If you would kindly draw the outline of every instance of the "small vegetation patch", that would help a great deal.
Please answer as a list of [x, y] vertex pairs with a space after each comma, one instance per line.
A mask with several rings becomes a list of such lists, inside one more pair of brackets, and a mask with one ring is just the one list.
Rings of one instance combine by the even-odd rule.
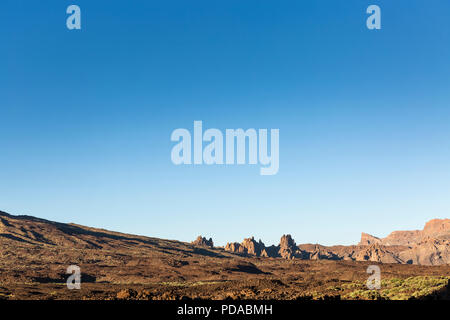
[[[416, 276], [403, 279], [396, 278], [381, 280], [381, 288], [378, 290], [368, 290], [364, 283], [359, 281], [350, 283], [343, 284], [341, 289], [350, 289], [351, 291], [343, 296], [344, 299], [386, 300], [398, 300], [419, 299], [433, 294], [449, 285], [450, 280], [449, 276]], [[329, 288], [334, 291], [338, 291], [338, 287], [334, 288]]]

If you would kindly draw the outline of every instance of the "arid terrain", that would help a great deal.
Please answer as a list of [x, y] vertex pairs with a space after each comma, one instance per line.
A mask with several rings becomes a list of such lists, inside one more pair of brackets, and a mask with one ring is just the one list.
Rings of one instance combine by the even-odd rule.
[[[0, 299], [142, 299], [163, 300], [186, 299], [421, 299], [450, 299], [449, 219], [428, 221], [423, 230], [394, 232], [384, 239], [364, 234], [359, 245], [326, 247], [314, 244], [297, 244], [288, 234], [282, 237], [279, 245], [266, 247], [262, 242], [249, 238], [240, 243], [229, 243], [225, 248], [215, 247], [212, 240], [201, 237], [191, 243], [125, 234], [71, 224], [58, 223], [29, 216], [14, 216], [0, 211]], [[65, 284], [69, 275], [65, 272], [70, 265], [80, 266], [82, 275], [81, 290], [69, 290]], [[366, 281], [370, 275], [366, 272], [368, 265], [377, 264], [381, 270], [381, 288], [377, 290], [367, 290]]]

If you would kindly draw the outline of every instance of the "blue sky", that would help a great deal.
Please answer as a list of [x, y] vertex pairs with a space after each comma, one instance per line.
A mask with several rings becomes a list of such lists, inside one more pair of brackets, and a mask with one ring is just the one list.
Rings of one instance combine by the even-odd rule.
[[[0, 13], [0, 169], [0, 210], [150, 236], [191, 241], [199, 234], [211, 237], [220, 245], [253, 235], [268, 244], [277, 243], [283, 233], [290, 233], [298, 243], [348, 244], [358, 242], [361, 231], [383, 236], [396, 229], [418, 229], [430, 218], [448, 218], [450, 207], [450, 26], [448, 19], [450, 4], [447, 0], [423, 1], [241, 1], [31, 1], [5, 0]], [[202, 120], [204, 128], [280, 128], [280, 170], [276, 176], [259, 176], [259, 166], [174, 166], [170, 160], [170, 133], [177, 128], [192, 128], [194, 120]], [[365, 27], [366, 7], [377, 3], [382, 9], [382, 30], [371, 31]], [[82, 12], [82, 31], [69, 31], [66, 27], [66, 8], [71, 4], [79, 5]]]

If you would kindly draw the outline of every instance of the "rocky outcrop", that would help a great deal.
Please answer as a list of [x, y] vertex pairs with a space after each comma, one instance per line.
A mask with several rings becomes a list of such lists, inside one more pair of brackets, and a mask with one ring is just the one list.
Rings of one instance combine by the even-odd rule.
[[388, 247], [377, 244], [373, 244], [363, 248], [355, 253], [354, 258], [356, 261], [369, 261], [381, 263], [403, 263], [403, 261], [394, 253], [390, 251]]
[[[370, 259], [381, 259], [381, 262], [388, 261], [402, 263], [430, 265], [450, 264], [450, 219], [434, 219], [427, 222], [422, 230], [404, 231], [394, 231], [384, 238], [377, 238], [368, 234], [362, 233], [360, 245], [371, 245], [376, 244], [388, 249], [394, 246], [403, 246], [406, 248], [397, 254], [390, 254], [389, 250], [379, 251], [373, 251]], [[358, 257], [367, 255], [362, 251]]]
[[423, 240], [432, 238], [436, 239], [439, 239], [450, 240], [450, 219], [433, 219], [426, 223], [426, 224], [422, 232], [422, 236]]
[[228, 243], [225, 247], [225, 251], [227, 251], [235, 253], [247, 254], [257, 256], [268, 256], [266, 250], [265, 252], [265, 247], [264, 243], [259, 240], [259, 242], [256, 242], [253, 237], [249, 238], [246, 238], [241, 244], [237, 243]]
[[415, 244], [421, 240], [422, 235], [421, 231], [417, 230], [413, 230], [415, 231], [395, 231], [391, 233], [385, 238], [383, 239], [381, 243], [386, 246], [397, 245], [410, 246]]
[[313, 251], [309, 252], [308, 252], [310, 261], [311, 260], [340, 260], [344, 258], [342, 257], [323, 246], [316, 245]]
[[226, 251], [234, 253], [241, 253], [240, 248], [240, 244], [236, 242], [232, 243], [227, 243], [224, 249]]
[[302, 256], [301, 250], [297, 247], [295, 242], [290, 235], [282, 235], [279, 246], [274, 246], [266, 247], [262, 241], [256, 242], [253, 237], [244, 239], [243, 243], [228, 243], [225, 247], [225, 251], [236, 253], [252, 255], [260, 257], [279, 257], [283, 258], [288, 259], [298, 258]]
[[208, 240], [200, 235], [191, 243], [194, 245], [200, 246], [213, 247], [214, 245], [212, 238], [211, 238]]
[[244, 249], [245, 253], [252, 255], [260, 256], [265, 247], [264, 243], [260, 240], [257, 243], [254, 239], [254, 237], [249, 238], [245, 239], [244, 240], [241, 245]]
[[278, 251], [278, 255], [283, 258], [285, 259], [289, 259], [298, 258], [302, 256], [300, 251], [295, 242], [292, 238], [290, 234], [286, 235], [284, 235], [281, 237]]
[[361, 239], [359, 243], [359, 245], [369, 245], [377, 243], [381, 243], [382, 240], [381, 239], [366, 233], [362, 232], [361, 235]]
[[423, 241], [431, 239], [445, 239], [450, 240], [450, 219], [434, 219], [427, 222], [423, 230], [403, 231], [394, 231], [384, 238], [378, 238], [366, 233], [362, 233], [359, 245], [370, 245], [375, 243], [387, 246], [399, 245], [402, 246], [414, 246]]
[[395, 231], [384, 238], [379, 238], [366, 233], [362, 233], [360, 243], [355, 246], [333, 246], [329, 247], [316, 244], [307, 244], [297, 245], [291, 235], [283, 235], [278, 246], [265, 247], [264, 243], [255, 241], [253, 237], [245, 239], [242, 243], [228, 243], [224, 250], [231, 252], [262, 257], [269, 257], [289, 259], [326, 260], [369, 261], [380, 263], [405, 263], [431, 265], [450, 264], [450, 219], [435, 219], [426, 223], [424, 230], [402, 231]]
[[358, 245], [368, 245], [377, 244], [390, 246], [391, 245], [402, 245], [406, 246], [416, 244], [421, 238], [421, 231], [417, 230], [412, 231], [395, 231], [391, 233], [385, 238], [378, 238], [369, 234], [363, 232], [361, 235], [361, 239]]
[[404, 262], [409, 264], [430, 265], [435, 265], [450, 264], [450, 241], [442, 239], [428, 239], [415, 245], [411, 248], [400, 253], [399, 256]]

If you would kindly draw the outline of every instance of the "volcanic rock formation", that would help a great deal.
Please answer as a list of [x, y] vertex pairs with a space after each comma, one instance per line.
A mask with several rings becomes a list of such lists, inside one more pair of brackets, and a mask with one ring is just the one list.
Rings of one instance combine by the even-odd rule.
[[384, 238], [378, 238], [366, 233], [362, 233], [359, 245], [363, 245], [380, 244], [388, 246], [394, 245], [413, 246], [427, 239], [441, 239], [450, 240], [450, 219], [434, 219], [427, 222], [423, 230], [403, 231], [394, 231]]
[[251, 255], [260, 256], [268, 256], [266, 252], [265, 251], [264, 252], [265, 246], [260, 239], [258, 243], [254, 240], [254, 236], [249, 238], [245, 238], [243, 242], [241, 244], [237, 243], [227, 243], [225, 250], [228, 251], [235, 253], [247, 254]]
[[366, 233], [362, 233], [360, 243], [355, 246], [333, 246], [329, 247], [316, 244], [305, 244], [297, 245], [291, 235], [283, 235], [278, 246], [265, 247], [264, 243], [255, 241], [253, 237], [246, 239], [241, 243], [228, 243], [224, 251], [261, 257], [268, 257], [289, 259], [326, 260], [370, 261], [382, 263], [391, 263], [437, 265], [450, 264], [450, 219], [435, 219], [427, 222], [423, 230], [405, 231], [395, 231], [385, 238], [379, 238]]
[[300, 249], [297, 247], [295, 242], [292, 238], [290, 234], [286, 235], [283, 235], [280, 240], [279, 248], [278, 252], [279, 256], [285, 259], [292, 259], [297, 257], [297, 258], [302, 256]]
[[214, 245], [212, 238], [211, 238], [208, 240], [200, 235], [191, 243], [194, 245], [200, 246], [213, 247]]

